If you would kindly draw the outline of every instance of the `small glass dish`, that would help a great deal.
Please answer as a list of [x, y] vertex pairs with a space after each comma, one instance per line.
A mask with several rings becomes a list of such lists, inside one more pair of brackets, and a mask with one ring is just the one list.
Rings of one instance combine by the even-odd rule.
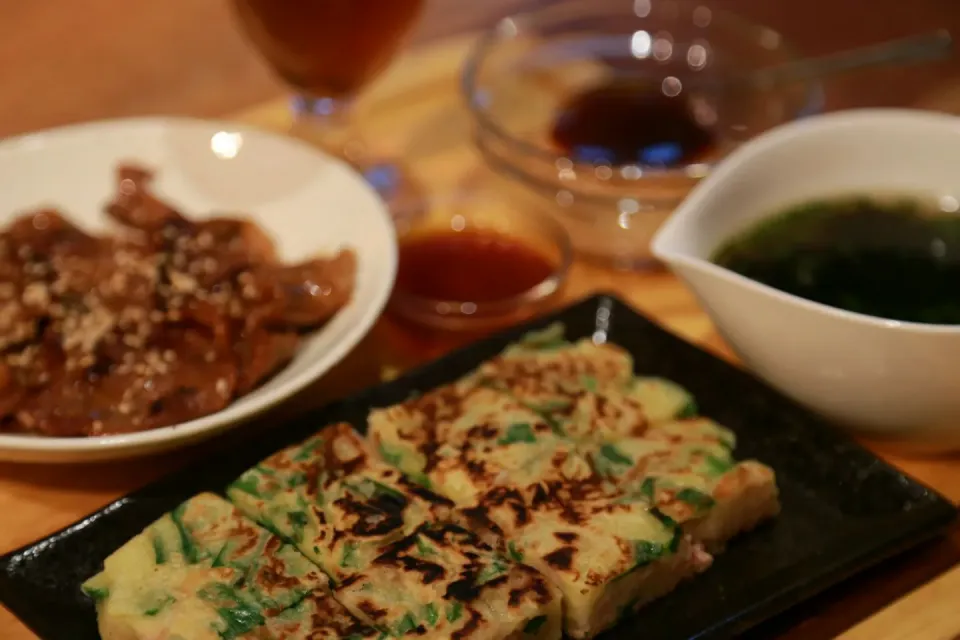
[[[699, 3], [677, 0], [566, 0], [505, 19], [481, 38], [464, 67], [461, 87], [475, 124], [475, 142], [486, 163], [526, 196], [558, 215], [581, 252], [629, 268], [655, 265], [648, 243], [660, 225], [689, 191], [717, 162], [744, 141], [772, 127], [821, 110], [822, 93], [817, 83], [799, 82], [732, 90], [721, 79], [798, 59], [778, 33]], [[639, 82], [670, 97], [680, 99], [713, 139], [708, 154], [684, 165], [609, 164], [603, 161], [585, 163], [570, 156], [552, 140], [553, 125], [573, 99], [599, 86], [620, 80]]]
[[[565, 228], [552, 216], [542, 212], [518, 210], [515, 204], [488, 190], [483, 193], [468, 191], [454, 197], [433, 199], [428, 210], [418, 217], [398, 222], [397, 229], [400, 252], [398, 278], [389, 305], [391, 315], [419, 326], [444, 331], [481, 333], [519, 323], [544, 311], [557, 299], [565, 283], [573, 258], [573, 249]], [[412, 271], [411, 262], [418, 259], [416, 252], [424, 239], [451, 238], [466, 234], [487, 238], [499, 238], [507, 249], [515, 247], [542, 262], [542, 276], [504, 297], [460, 295], [459, 291], [474, 288], [449, 286], [452, 280], [475, 277], [464, 271], [462, 254], [450, 259], [450, 269], [460, 269], [460, 273], [445, 273], [447, 296], [424, 295], [424, 282], [410, 283], [410, 277], [418, 277]], [[493, 278], [489, 272], [484, 273], [481, 261], [473, 266], [477, 278]], [[504, 255], [498, 271], [509, 272], [509, 255]], [[434, 261], [436, 275], [444, 271], [444, 261]], [[522, 282], [518, 279], [507, 287]]]

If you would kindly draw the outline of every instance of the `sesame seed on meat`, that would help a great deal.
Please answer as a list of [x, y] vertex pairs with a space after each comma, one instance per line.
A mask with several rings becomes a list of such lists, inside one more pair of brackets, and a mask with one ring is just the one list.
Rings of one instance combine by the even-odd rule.
[[[97, 435], [165, 426], [218, 411], [286, 364], [300, 339], [299, 332], [323, 325], [329, 314], [306, 326], [299, 319], [285, 320], [282, 308], [262, 292], [274, 290], [262, 272], [255, 277], [249, 270], [273, 255], [266, 236], [246, 221], [223, 219], [191, 221], [150, 193], [151, 173], [134, 167], [119, 167], [114, 200], [105, 211], [125, 228], [113, 237], [89, 235], [52, 210], [20, 216], [0, 231], [0, 366], [10, 367], [11, 380], [29, 380], [30, 386], [9, 415], [15, 418], [13, 428], [49, 435]], [[249, 354], [255, 354], [257, 367], [245, 370]], [[242, 388], [237, 386], [241, 370], [244, 376]]]

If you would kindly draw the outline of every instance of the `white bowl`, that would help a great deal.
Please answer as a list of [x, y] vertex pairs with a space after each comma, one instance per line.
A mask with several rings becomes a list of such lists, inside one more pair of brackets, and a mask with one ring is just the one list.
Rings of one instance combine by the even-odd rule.
[[771, 130], [731, 154], [714, 173], [697, 186], [652, 241], [652, 251], [690, 287], [722, 335], [748, 367], [786, 395], [843, 424], [890, 435], [897, 432], [960, 433], [960, 326], [918, 324], [883, 319], [837, 309], [775, 290], [711, 263], [709, 258], [724, 240], [788, 205], [817, 197], [858, 193], [901, 193], [946, 198], [948, 203], [960, 201], [960, 118], [920, 111], [873, 109], [847, 111], [805, 119]]
[[331, 252], [344, 245], [353, 249], [358, 256], [358, 275], [353, 301], [321, 329], [305, 340], [293, 361], [268, 382], [220, 412], [179, 425], [127, 435], [74, 439], [0, 434], [0, 460], [70, 462], [120, 458], [172, 449], [209, 437], [272, 406], [313, 382], [341, 360], [373, 326], [390, 294], [396, 273], [397, 250], [393, 224], [383, 204], [362, 178], [345, 165], [296, 140], [231, 123], [167, 118], [147, 118], [91, 123], [12, 138], [0, 143], [0, 225], [26, 210], [53, 205], [86, 229], [101, 230], [110, 224], [101, 210], [114, 191], [114, 172], [119, 162], [132, 161], [156, 170], [155, 187], [159, 195], [193, 217], [220, 214], [249, 216], [272, 235], [282, 259], [296, 260]]

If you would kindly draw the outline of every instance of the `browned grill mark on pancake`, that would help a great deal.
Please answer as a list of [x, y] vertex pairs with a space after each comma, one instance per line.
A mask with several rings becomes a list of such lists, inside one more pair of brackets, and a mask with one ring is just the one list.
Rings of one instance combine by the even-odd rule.
[[486, 551], [493, 551], [490, 547], [481, 541], [474, 533], [456, 523], [448, 523], [428, 524], [424, 525], [418, 530], [420, 534], [440, 545], [464, 545]]
[[345, 430], [352, 428], [347, 425], [337, 425], [336, 430], [330, 436], [323, 439], [323, 446], [321, 460], [324, 471], [329, 474], [346, 476], [355, 474], [369, 465], [368, 456], [364, 450], [360, 449], [354, 457], [346, 459], [340, 458], [337, 442], [340, 437], [345, 437], [349, 435]]
[[506, 506], [513, 511], [516, 525], [523, 526], [530, 522], [530, 514], [520, 491], [512, 487], [501, 486], [488, 491], [481, 499], [476, 507], [465, 509], [465, 513], [479, 521], [489, 521], [488, 509], [500, 506]]
[[[279, 589], [288, 589], [292, 590], [300, 587], [301, 583], [299, 579], [288, 574], [286, 566], [278, 556], [279, 551], [284, 547], [284, 543], [274, 535], [268, 542], [263, 554], [266, 563], [260, 565], [259, 570], [253, 577], [258, 585], [267, 593]], [[267, 614], [274, 615], [280, 612], [279, 610], [268, 610]]]
[[[481, 460], [463, 460], [464, 467], [471, 479], [478, 481], [482, 481], [492, 475], [487, 471], [485, 462]], [[462, 457], [463, 456], [469, 455], [466, 447], [461, 452]]]
[[436, 507], [443, 507], [454, 508], [454, 502], [429, 490], [418, 484], [411, 481], [405, 477], [401, 477], [398, 481], [398, 485], [402, 488], [402, 490], [415, 496]]
[[461, 416], [463, 412], [463, 394], [454, 387], [449, 385], [407, 401], [400, 406], [412, 414], [422, 416], [423, 420], [412, 433], [400, 433], [401, 438], [415, 443], [417, 448], [425, 458], [424, 473], [428, 473], [435, 469], [440, 460], [438, 452], [442, 444], [438, 439], [437, 428], [439, 422], [453, 420]]
[[[582, 525], [586, 520], [585, 515], [577, 510], [578, 487], [573, 486], [574, 492], [564, 491], [572, 487], [568, 483], [545, 482], [537, 485], [533, 493], [531, 507], [535, 510], [548, 509], [557, 511], [560, 518], [571, 525]], [[565, 493], [573, 495], [563, 495]]]
[[321, 475], [321, 471], [318, 465], [312, 464], [307, 466], [306, 470], [304, 471], [305, 485], [305, 492], [308, 497], [315, 499], [318, 491], [320, 490], [319, 484]]
[[369, 499], [359, 499], [353, 495], [351, 491], [347, 490], [342, 497], [335, 500], [334, 504], [347, 514], [355, 517], [356, 521], [349, 527], [348, 532], [359, 537], [369, 537], [382, 536], [402, 528], [404, 524], [404, 514], [409, 504], [408, 498], [400, 493], [379, 492]]
[[312, 613], [310, 623], [313, 630], [323, 630], [328, 629], [333, 631], [341, 637], [373, 637], [377, 635], [376, 631], [347, 613], [336, 601], [333, 597], [325, 594], [307, 596], [311, 600], [316, 610]]
[[338, 588], [342, 590], [347, 588], [351, 586], [358, 581], [366, 579], [362, 574], [354, 574], [343, 578], [340, 582]]
[[498, 430], [492, 425], [485, 423], [485, 424], [473, 426], [468, 430], [467, 435], [468, 439], [473, 440], [490, 440], [496, 438], [499, 434]]
[[464, 603], [470, 603], [478, 599], [481, 593], [482, 585], [477, 584], [478, 575], [481, 568], [478, 564], [471, 564], [464, 568], [460, 574], [460, 578], [449, 585], [446, 591], [445, 597], [454, 599]]
[[443, 579], [446, 575], [446, 569], [441, 565], [418, 557], [415, 553], [416, 542], [418, 533], [417, 532], [387, 546], [383, 551], [372, 563], [376, 566], [392, 566], [407, 572], [415, 572], [420, 574], [423, 584], [428, 585]]
[[572, 566], [573, 557], [576, 552], [576, 548], [569, 546], [565, 546], [557, 549], [543, 557], [543, 560], [552, 567], [561, 570], [569, 570]]
[[468, 619], [461, 628], [455, 631], [451, 635], [451, 640], [460, 640], [466, 638], [468, 638], [480, 628], [482, 620], [482, 616], [476, 611], [470, 608], [466, 608]]
[[510, 590], [508, 598], [508, 606], [517, 607], [528, 597], [532, 597], [533, 601], [542, 606], [546, 605], [554, 598], [546, 579], [539, 571], [527, 565], [519, 564], [514, 566], [513, 571], [523, 576], [523, 585]]
[[373, 621], [378, 623], [384, 619], [385, 619], [388, 614], [388, 610], [378, 608], [374, 603], [368, 600], [364, 600], [357, 603], [357, 608], [366, 616]]
[[250, 524], [236, 512], [234, 512], [233, 527], [227, 531], [227, 538], [232, 541], [236, 541], [235, 545], [232, 550], [232, 555], [244, 556], [253, 550], [259, 542], [260, 532], [257, 528]]

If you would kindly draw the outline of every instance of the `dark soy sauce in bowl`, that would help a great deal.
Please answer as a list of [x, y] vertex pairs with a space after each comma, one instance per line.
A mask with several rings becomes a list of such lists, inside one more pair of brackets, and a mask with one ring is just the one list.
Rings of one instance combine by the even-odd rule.
[[848, 197], [813, 201], [792, 208], [764, 220], [726, 242], [712, 257], [713, 262], [748, 278], [796, 296], [846, 310], [888, 319], [933, 324], [960, 324], [960, 217], [920, 198]]
[[648, 166], [671, 167], [702, 161], [712, 150], [715, 142], [713, 133], [697, 122], [686, 96], [667, 96], [658, 88], [652, 89], [649, 83], [615, 80], [597, 86], [573, 97], [564, 107], [555, 121], [552, 136], [555, 144], [577, 162], [610, 164], [616, 166], [639, 164]]

